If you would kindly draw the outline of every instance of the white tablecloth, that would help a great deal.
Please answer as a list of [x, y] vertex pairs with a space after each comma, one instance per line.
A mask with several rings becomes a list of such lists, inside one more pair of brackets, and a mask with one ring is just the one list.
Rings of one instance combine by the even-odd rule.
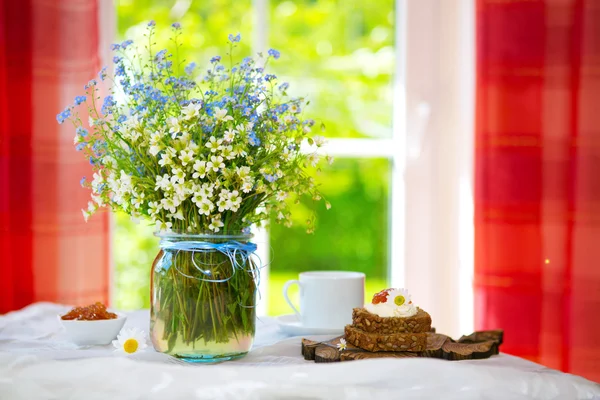
[[[195, 399], [406, 399], [438, 398], [451, 399], [600, 399], [600, 385], [580, 377], [559, 372], [519, 358], [503, 354], [484, 360], [453, 362], [431, 359], [380, 359], [328, 364], [316, 364], [303, 360], [300, 354], [300, 337], [290, 338], [279, 332], [274, 320], [265, 317], [258, 321], [255, 348], [243, 359], [216, 365], [188, 365], [152, 350], [151, 345], [146, 351], [127, 357], [116, 355], [110, 345], [79, 348], [66, 340], [56, 315], [65, 312], [69, 307], [46, 303], [39, 303], [0, 317], [0, 399]], [[129, 314], [126, 326], [148, 330], [148, 311], [138, 311]]]

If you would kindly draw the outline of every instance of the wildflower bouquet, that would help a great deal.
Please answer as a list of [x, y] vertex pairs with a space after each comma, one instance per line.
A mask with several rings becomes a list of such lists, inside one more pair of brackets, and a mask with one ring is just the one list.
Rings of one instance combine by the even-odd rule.
[[[114, 76], [109, 77], [106, 67], [99, 72], [99, 82], [93, 79], [85, 87], [85, 95], [76, 97], [75, 102], [57, 116], [58, 122], [71, 121], [75, 127], [75, 147], [89, 159], [94, 171], [92, 182], [82, 181], [82, 185], [91, 189], [92, 199], [83, 213], [86, 219], [102, 207], [123, 211], [135, 218], [145, 217], [155, 224], [158, 231], [239, 235], [248, 232], [251, 225], [259, 225], [274, 213], [278, 222], [291, 225], [291, 216], [286, 199], [307, 195], [317, 202], [322, 198], [306, 169], [321, 162], [318, 153], [300, 153], [300, 144], [305, 141], [319, 148], [325, 142], [321, 136], [309, 137], [315, 121], [301, 119], [305, 100], [287, 96], [288, 84], [278, 82], [275, 76], [265, 72], [265, 66], [281, 54], [271, 48], [261, 64], [249, 57], [237, 64], [230, 62], [240, 36], [229, 35], [228, 65], [218, 56], [211, 58], [209, 68], [201, 74], [196, 73], [196, 64], [179, 59], [181, 27], [178, 23], [172, 25], [174, 52], [153, 50], [155, 25], [150, 21], [146, 36], [147, 44], [141, 49], [128, 40], [114, 46]], [[185, 251], [163, 247], [154, 265], [153, 290], [153, 323], [160, 321], [160, 341], [166, 341], [166, 350], [172, 350], [179, 345], [196, 347], [197, 341], [222, 343], [254, 332], [253, 310], [256, 272], [254, 265], [243, 251], [233, 254], [221, 251]], [[89, 117], [87, 125], [75, 110], [83, 105]], [[110, 83], [108, 95], [102, 98], [99, 87], [102, 82]], [[309, 233], [314, 229], [314, 214], [307, 222]], [[183, 240], [181, 236], [169, 242]]]

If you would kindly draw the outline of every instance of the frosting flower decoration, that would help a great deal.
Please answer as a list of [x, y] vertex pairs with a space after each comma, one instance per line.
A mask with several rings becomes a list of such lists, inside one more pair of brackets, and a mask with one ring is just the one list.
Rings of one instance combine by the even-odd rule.
[[403, 288], [399, 289], [393, 289], [389, 289], [386, 303], [391, 305], [400, 306], [407, 304], [412, 304], [411, 297], [407, 290]]
[[366, 310], [381, 317], [409, 317], [415, 315], [418, 311], [416, 307], [411, 301], [411, 297], [407, 290], [402, 288], [389, 288], [375, 294], [371, 303], [364, 306]]
[[128, 329], [123, 329], [112, 343], [116, 350], [116, 351], [127, 355], [135, 353], [143, 350], [147, 347], [145, 335], [144, 331], [139, 330], [136, 328], [130, 328]]
[[347, 343], [345, 339], [343, 338], [341, 338], [339, 343], [336, 345], [339, 350], [339, 351], [343, 351], [343, 350], [347, 349]]

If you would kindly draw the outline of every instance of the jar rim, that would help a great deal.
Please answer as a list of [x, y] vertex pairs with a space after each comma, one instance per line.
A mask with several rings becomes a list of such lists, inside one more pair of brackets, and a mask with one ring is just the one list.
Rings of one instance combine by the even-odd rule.
[[237, 234], [231, 233], [225, 233], [221, 234], [212, 232], [208, 233], [193, 233], [182, 231], [156, 231], [153, 235], [162, 239], [199, 239], [242, 240], [251, 240], [254, 236], [253, 234], [249, 234], [241, 233]]

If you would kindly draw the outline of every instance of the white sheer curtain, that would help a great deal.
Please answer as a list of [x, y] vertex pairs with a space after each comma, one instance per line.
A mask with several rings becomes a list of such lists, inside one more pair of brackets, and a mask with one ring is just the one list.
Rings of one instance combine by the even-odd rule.
[[406, 0], [404, 5], [406, 14], [406, 128], [405, 203], [406, 207], [405, 230], [405, 285], [411, 292], [417, 303], [430, 313], [438, 331], [454, 336], [473, 330], [473, 302], [472, 285], [473, 263], [473, 213], [472, 208], [474, 76], [474, 0]]

